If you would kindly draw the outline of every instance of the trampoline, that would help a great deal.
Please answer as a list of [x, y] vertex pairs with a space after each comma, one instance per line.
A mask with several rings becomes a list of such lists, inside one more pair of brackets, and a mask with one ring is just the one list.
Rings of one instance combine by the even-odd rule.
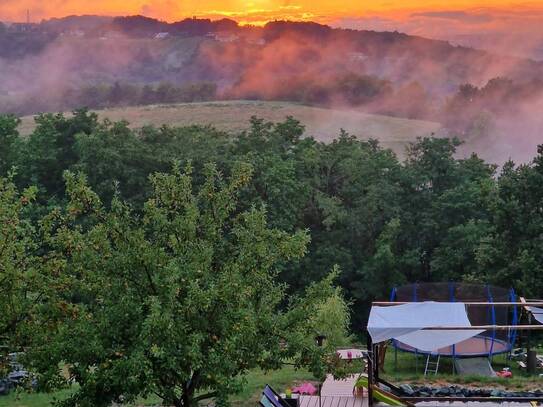
[[[485, 302], [489, 303], [496, 302], [516, 302], [516, 296], [514, 291], [493, 286], [461, 283], [425, 283], [423, 284], [413, 284], [395, 288], [391, 292], [390, 301], [405, 302], [421, 302], [426, 301], [449, 302]], [[516, 330], [512, 329], [508, 331], [498, 330], [489, 330], [451, 346], [446, 347], [430, 352], [420, 350], [396, 340], [392, 340], [392, 346], [401, 351], [419, 354], [429, 354], [455, 358], [486, 357], [510, 352], [513, 347], [516, 337]], [[509, 306], [467, 305], [466, 309], [468, 317], [472, 325], [517, 325], [518, 321], [517, 307], [515, 305]]]

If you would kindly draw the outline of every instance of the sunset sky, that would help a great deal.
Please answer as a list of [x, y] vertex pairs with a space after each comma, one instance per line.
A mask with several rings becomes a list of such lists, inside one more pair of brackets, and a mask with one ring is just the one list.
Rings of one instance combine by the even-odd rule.
[[34, 23], [46, 18], [78, 14], [113, 15], [131, 15], [140, 14], [168, 21], [175, 21], [188, 17], [232, 18], [243, 24], [261, 25], [271, 20], [280, 19], [315, 21], [338, 27], [394, 31], [392, 30], [433, 38], [450, 40], [459, 44], [515, 53], [539, 59], [543, 58], [543, 29], [540, 24], [543, 19], [543, 0], [532, 2], [513, 2], [505, 0], [450, 0], [446, 2], [435, 0], [330, 0], [91, 0], [0, 0], [0, 21], [25, 21], [27, 9]]
[[26, 9], [30, 10], [32, 19], [37, 22], [44, 18], [57, 17], [74, 14], [90, 14], [113, 15], [142, 14], [170, 21], [190, 16], [228, 16], [243, 22], [258, 22], [281, 18], [313, 20], [327, 22], [343, 18], [361, 18], [383, 14], [388, 15], [404, 15], [419, 11], [452, 11], [487, 8], [509, 10], [513, 12], [524, 9], [543, 8], [541, 2], [514, 4], [505, 0], [450, 0], [446, 2], [434, 0], [371, 0], [367, 1], [355, 0], [344, 0], [340, 2], [335, 0], [162, 0], [0, 0], [0, 20], [26, 20]]

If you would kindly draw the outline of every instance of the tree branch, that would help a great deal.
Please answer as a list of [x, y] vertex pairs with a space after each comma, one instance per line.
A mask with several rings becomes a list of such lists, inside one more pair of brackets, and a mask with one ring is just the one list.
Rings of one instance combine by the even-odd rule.
[[217, 391], [213, 391], [215, 392], [210, 392], [193, 398], [193, 400], [195, 403], [208, 399], [213, 398], [219, 395], [219, 392]]

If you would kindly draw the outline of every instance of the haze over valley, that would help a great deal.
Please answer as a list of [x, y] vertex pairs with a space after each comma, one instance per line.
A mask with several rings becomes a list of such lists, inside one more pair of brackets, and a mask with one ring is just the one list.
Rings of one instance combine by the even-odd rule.
[[354, 110], [366, 113], [439, 123], [448, 133], [470, 141], [470, 145], [485, 158], [501, 163], [510, 158], [523, 162], [531, 157], [543, 126], [540, 111], [543, 98], [543, 63], [533, 59], [506, 55], [400, 33], [345, 29], [309, 22], [270, 22], [261, 27], [240, 25], [234, 20], [187, 19], [171, 23], [140, 16], [122, 17], [77, 16], [46, 20], [39, 24], [5, 24], [0, 35], [0, 73], [4, 79], [0, 83], [0, 110], [20, 115], [70, 110], [83, 105], [95, 109], [140, 105], [221, 100], [257, 100], [294, 102], [322, 108]]

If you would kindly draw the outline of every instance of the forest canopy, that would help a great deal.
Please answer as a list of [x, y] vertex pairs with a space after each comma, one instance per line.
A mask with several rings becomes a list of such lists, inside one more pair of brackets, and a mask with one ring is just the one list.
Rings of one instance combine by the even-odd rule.
[[24, 213], [31, 220], [53, 207], [67, 205], [64, 171], [85, 174], [89, 186], [107, 207], [116, 196], [124, 200], [139, 214], [153, 191], [148, 177], [157, 172], [168, 173], [175, 162], [182, 168], [190, 164], [193, 169], [191, 177], [196, 186], [204, 184], [203, 170], [212, 162], [221, 174], [229, 175], [240, 162], [253, 167], [252, 179], [239, 190], [241, 208], [265, 208], [270, 225], [285, 231], [307, 230], [310, 238], [307, 254], [295, 265], [284, 265], [279, 277], [293, 293], [324, 277], [337, 264], [341, 270], [339, 280], [348, 297], [353, 301], [353, 322], [358, 325], [364, 318], [369, 300], [386, 296], [392, 285], [420, 281], [470, 280], [514, 287], [527, 296], [539, 294], [543, 284], [538, 278], [541, 261], [539, 234], [543, 219], [538, 206], [543, 193], [543, 148], [539, 149], [532, 163], [520, 165], [508, 162], [499, 169], [473, 155], [467, 158], [456, 158], [455, 153], [460, 143], [459, 139], [423, 138], [408, 146], [405, 158], [401, 159], [374, 140], [360, 140], [343, 132], [331, 143], [320, 143], [305, 134], [303, 125], [291, 117], [280, 123], [270, 123], [254, 117], [247, 131], [230, 134], [206, 126], [129, 128], [126, 122], [100, 121], [95, 113], [80, 109], [71, 115], [45, 114], [36, 117], [37, 127], [29, 137], [21, 137], [17, 131], [18, 119], [10, 115], [0, 118], [0, 169], [5, 177], [9, 172], [18, 189], [36, 188], [36, 204]]
[[[65, 405], [108, 405], [122, 395], [133, 399], [153, 393], [177, 406], [191, 406], [206, 395], [222, 398], [237, 390], [243, 379], [235, 375], [257, 366], [273, 369], [286, 360], [322, 374], [326, 361], [312, 339], [324, 329], [336, 346], [347, 342], [349, 327], [359, 336], [372, 300], [387, 298], [393, 286], [411, 282], [462, 281], [511, 286], [526, 296], [538, 297], [543, 289], [542, 252], [543, 146], [529, 164], [517, 165], [509, 161], [499, 169], [474, 155], [459, 159], [455, 153], [461, 142], [454, 138], [421, 138], [408, 146], [403, 160], [374, 140], [360, 140], [342, 131], [332, 143], [322, 143], [305, 134], [304, 126], [292, 117], [276, 124], [253, 117], [246, 132], [226, 133], [207, 126], [130, 128], [126, 122], [100, 121], [96, 114], [83, 109], [69, 114], [44, 114], [36, 117], [36, 129], [26, 138], [18, 134], [19, 118], [0, 115], [0, 223], [0, 271], [4, 287], [0, 300], [6, 310], [0, 319], [0, 333], [13, 346], [29, 346], [33, 366], [41, 373], [41, 385], [52, 388], [62, 385], [57, 366], [62, 362], [70, 363], [72, 377], [81, 387]], [[215, 363], [204, 363], [200, 354], [216, 354]], [[185, 339], [173, 342], [169, 331]], [[324, 324], [331, 314], [338, 324]]]

